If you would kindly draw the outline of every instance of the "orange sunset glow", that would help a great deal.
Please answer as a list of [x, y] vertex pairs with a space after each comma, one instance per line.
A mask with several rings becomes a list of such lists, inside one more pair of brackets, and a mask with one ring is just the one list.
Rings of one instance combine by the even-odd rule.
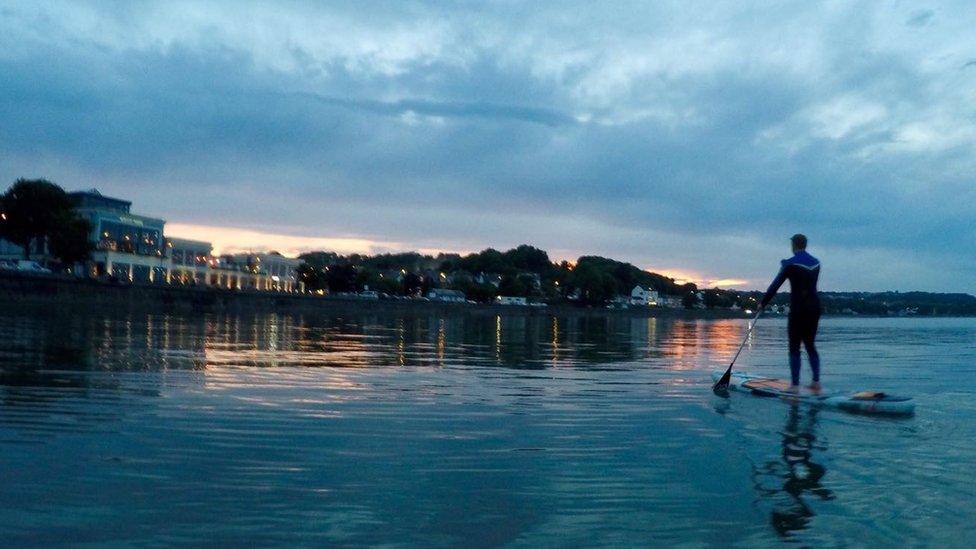
[[364, 238], [299, 236], [264, 232], [249, 229], [180, 223], [167, 223], [167, 233], [174, 237], [208, 241], [213, 244], [215, 254], [243, 252], [250, 251], [258, 252], [277, 251], [284, 255], [293, 257], [305, 252], [316, 250], [334, 251], [343, 254], [360, 253], [371, 254], [381, 250], [398, 249], [403, 246], [398, 242], [370, 240]]
[[681, 269], [646, 267], [646, 271], [663, 275], [672, 278], [679, 284], [693, 283], [700, 288], [743, 288], [752, 282], [748, 279], [732, 278], [713, 278], [704, 273]]

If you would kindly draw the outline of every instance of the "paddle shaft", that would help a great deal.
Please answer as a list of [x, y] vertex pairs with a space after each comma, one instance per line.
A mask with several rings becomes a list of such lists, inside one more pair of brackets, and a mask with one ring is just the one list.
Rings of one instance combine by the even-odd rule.
[[721, 387], [728, 386], [733, 365], [737, 359], [748, 340], [759, 318], [763, 311], [761, 307], [757, 312], [750, 325], [745, 336], [726, 371], [721, 378], [717, 381], [713, 387], [713, 390]]

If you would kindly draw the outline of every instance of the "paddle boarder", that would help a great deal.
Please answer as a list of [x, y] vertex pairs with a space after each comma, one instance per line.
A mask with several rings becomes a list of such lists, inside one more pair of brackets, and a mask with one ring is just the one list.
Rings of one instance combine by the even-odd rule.
[[821, 269], [820, 262], [806, 251], [808, 239], [802, 234], [795, 234], [790, 239], [793, 253], [792, 257], [781, 261], [781, 269], [769, 287], [760, 304], [761, 309], [766, 307], [786, 280], [790, 281], [791, 295], [788, 319], [789, 361], [791, 376], [791, 389], [795, 390], [799, 387], [801, 362], [800, 347], [802, 343], [807, 352], [812, 372], [811, 390], [820, 391], [820, 359], [815, 346], [815, 340], [821, 313], [821, 306], [817, 290], [817, 283]]

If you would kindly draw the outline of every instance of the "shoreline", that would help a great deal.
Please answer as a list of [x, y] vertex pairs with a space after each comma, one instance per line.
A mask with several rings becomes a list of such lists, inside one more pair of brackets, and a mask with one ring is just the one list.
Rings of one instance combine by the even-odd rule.
[[[752, 317], [741, 310], [723, 309], [679, 309], [658, 307], [617, 309], [562, 303], [543, 307], [515, 305], [456, 303], [414, 300], [374, 299], [262, 291], [234, 290], [219, 288], [137, 284], [112, 284], [90, 279], [75, 278], [61, 275], [42, 275], [12, 271], [0, 271], [0, 304], [7, 306], [56, 306], [60, 308], [108, 309], [134, 311], [155, 311], [167, 313], [257, 312], [336, 313], [340, 314], [359, 313], [433, 314], [474, 316], [664, 318], [692, 320], [747, 319]], [[961, 315], [916, 315], [908, 316], [831, 314], [825, 313], [823, 317], [840, 318], [947, 318]], [[766, 314], [763, 318], [787, 318], [782, 314]]]
[[565, 304], [553, 304], [545, 307], [513, 305], [456, 303], [414, 300], [372, 299], [273, 292], [232, 290], [219, 288], [130, 284], [111, 284], [89, 279], [72, 278], [56, 275], [38, 275], [0, 271], [0, 304], [32, 306], [55, 305], [59, 307], [126, 310], [142, 310], [179, 313], [244, 312], [359, 313], [363, 312], [487, 316], [525, 316], [665, 318], [690, 319], [724, 319], [749, 318], [741, 311], [726, 309], [691, 309], [645, 308], [612, 309]]

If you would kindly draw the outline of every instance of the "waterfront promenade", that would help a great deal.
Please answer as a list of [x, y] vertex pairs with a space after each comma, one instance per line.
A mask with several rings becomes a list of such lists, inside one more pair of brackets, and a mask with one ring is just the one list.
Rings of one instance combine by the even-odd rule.
[[324, 296], [296, 293], [241, 290], [204, 286], [184, 286], [110, 283], [97, 280], [56, 275], [28, 274], [11, 271], [0, 271], [0, 301], [9, 307], [20, 305], [51, 305], [64, 308], [89, 308], [171, 312], [264, 311], [298, 312], [305, 311], [341, 312], [394, 312], [398, 311], [437, 314], [525, 316], [616, 316], [646, 318], [658, 317], [675, 318], [742, 318], [742, 311], [726, 309], [695, 309], [649, 308], [610, 309], [602, 307], [589, 307], [572, 304], [552, 304], [544, 307], [511, 305], [458, 303], [402, 299], [368, 299], [344, 296]]

